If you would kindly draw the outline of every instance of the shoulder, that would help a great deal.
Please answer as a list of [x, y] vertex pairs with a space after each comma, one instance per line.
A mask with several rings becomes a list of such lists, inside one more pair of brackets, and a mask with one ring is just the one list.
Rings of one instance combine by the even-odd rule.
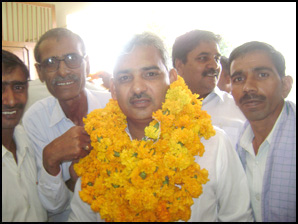
[[209, 148], [213, 150], [217, 150], [220, 148], [222, 150], [230, 148], [234, 148], [233, 147], [230, 141], [228, 136], [224, 130], [216, 126], [213, 126], [216, 133], [216, 134], [207, 140], [203, 138], [202, 137], [202, 142], [206, 148]]
[[111, 98], [111, 93], [107, 91], [103, 91], [91, 90], [86, 89], [87, 94], [88, 106], [90, 112], [94, 110], [94, 109], [103, 108], [104, 108], [107, 103], [108, 103]]
[[21, 126], [20, 124], [16, 126], [14, 130], [14, 138], [17, 144], [19, 150], [27, 149], [30, 154], [30, 155], [34, 155], [34, 153], [31, 142], [28, 137], [27, 133], [22, 125]]
[[22, 121], [25, 123], [27, 121], [31, 118], [32, 119], [36, 119], [38, 115], [39, 116], [44, 116], [44, 115], [49, 113], [54, 107], [55, 103], [56, 105], [56, 99], [52, 96], [50, 96], [43, 99], [36, 101], [33, 105], [29, 107], [27, 111], [24, 113]]
[[86, 95], [88, 96], [90, 94], [90, 95], [97, 96], [107, 97], [111, 97], [111, 93], [109, 91], [95, 90], [86, 89], [87, 91], [87, 94], [88, 92], [90, 93], [88, 94]]
[[286, 107], [287, 107], [293, 111], [296, 116], [296, 104], [290, 101], [285, 101]]

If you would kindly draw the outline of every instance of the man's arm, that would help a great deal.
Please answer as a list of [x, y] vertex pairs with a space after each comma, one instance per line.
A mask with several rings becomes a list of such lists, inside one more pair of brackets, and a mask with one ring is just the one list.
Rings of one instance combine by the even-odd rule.
[[[69, 179], [70, 175], [68, 170], [71, 163], [64, 162], [59, 156], [64, 155], [69, 155], [69, 153], [65, 152], [65, 141], [62, 139], [60, 139], [61, 147], [55, 145], [55, 148], [51, 154], [50, 152], [51, 148], [48, 146], [49, 152], [45, 153], [47, 158], [46, 163], [49, 162], [49, 165], [45, 171], [46, 165], [44, 167], [43, 161], [44, 153], [43, 155], [44, 148], [46, 148], [51, 140], [52, 139], [59, 134], [50, 133], [47, 129], [45, 131], [43, 127], [49, 127], [49, 120], [45, 119], [43, 114], [37, 113], [32, 110], [28, 110], [25, 114], [23, 120], [23, 124], [26, 131], [31, 141], [34, 148], [36, 159], [38, 175], [38, 188], [42, 204], [49, 211], [53, 213], [57, 213], [63, 211], [64, 208], [66, 208], [70, 201], [70, 193], [66, 184], [64, 181]], [[59, 159], [59, 163], [55, 163], [55, 159]], [[71, 158], [68, 157], [67, 160], [71, 161]], [[64, 166], [65, 171], [61, 170]], [[59, 147], [62, 152], [58, 151]], [[88, 136], [88, 141], [90, 140]], [[79, 150], [83, 150], [82, 148]], [[56, 157], [54, 156], [56, 153]]]

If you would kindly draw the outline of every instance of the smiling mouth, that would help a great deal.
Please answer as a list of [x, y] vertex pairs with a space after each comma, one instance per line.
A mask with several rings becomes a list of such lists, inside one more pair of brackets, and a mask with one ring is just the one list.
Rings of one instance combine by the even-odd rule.
[[16, 111], [2, 111], [2, 114], [5, 115], [9, 115], [16, 114]]
[[70, 85], [74, 83], [74, 81], [70, 81], [68, 82], [59, 82], [55, 85], [61, 86]]
[[216, 73], [209, 73], [205, 75], [208, 77], [217, 77], [219, 75]]

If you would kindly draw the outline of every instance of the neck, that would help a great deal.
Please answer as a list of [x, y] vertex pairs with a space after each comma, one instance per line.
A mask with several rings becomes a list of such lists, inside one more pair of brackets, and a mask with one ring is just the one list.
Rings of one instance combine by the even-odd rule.
[[127, 119], [127, 124], [129, 131], [130, 134], [133, 140], [134, 139], [141, 140], [145, 135], [145, 130], [144, 132], [145, 127], [149, 125], [151, 121], [151, 120], [148, 122], [134, 122]]
[[88, 109], [87, 96], [85, 91], [84, 89], [77, 97], [70, 100], [63, 101], [59, 101], [59, 103], [61, 107], [67, 118], [68, 118], [76, 125], [80, 126], [84, 126], [83, 120], [81, 119], [87, 115]]
[[2, 129], [2, 145], [13, 154], [14, 157], [16, 162], [17, 162], [16, 151], [16, 146], [15, 142], [13, 138], [14, 128], [10, 129]]
[[254, 150], [256, 155], [257, 155], [260, 145], [261, 145], [270, 133], [274, 126], [282, 110], [283, 106], [283, 103], [282, 106], [278, 107], [277, 110], [268, 116], [264, 119], [263, 120], [251, 121], [250, 122], [251, 127], [254, 134], [253, 145]]

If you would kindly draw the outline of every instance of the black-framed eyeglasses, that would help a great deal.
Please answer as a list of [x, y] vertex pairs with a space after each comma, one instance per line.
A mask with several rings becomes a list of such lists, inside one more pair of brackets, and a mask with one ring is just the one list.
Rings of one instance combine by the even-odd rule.
[[38, 64], [47, 72], [53, 72], [58, 70], [59, 66], [61, 61], [64, 61], [68, 68], [74, 69], [80, 67], [82, 63], [83, 59], [87, 58], [86, 57], [86, 55], [84, 56], [79, 55], [75, 53], [65, 55], [62, 59], [60, 59], [57, 57], [51, 57], [44, 60], [43, 62], [39, 63]]

